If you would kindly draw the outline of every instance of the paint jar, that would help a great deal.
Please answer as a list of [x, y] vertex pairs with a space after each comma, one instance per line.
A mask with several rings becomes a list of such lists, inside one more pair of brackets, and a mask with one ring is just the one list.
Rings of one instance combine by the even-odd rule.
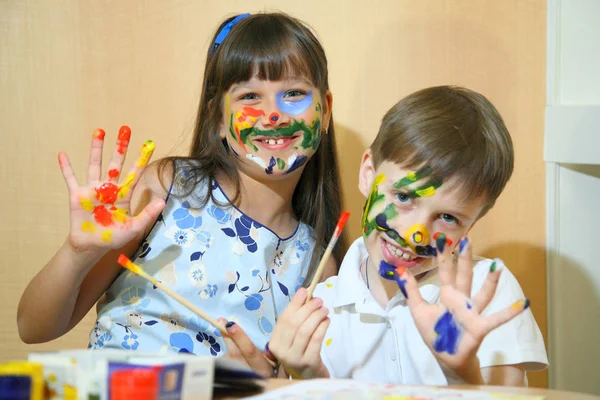
[[20, 400], [30, 400], [31, 388], [32, 382], [30, 377], [22, 375], [21, 376], [15, 375], [5, 375], [0, 377], [0, 399]]
[[129, 400], [133, 399], [140, 400], [157, 400], [159, 396], [159, 371], [155, 369], [143, 368], [134, 368], [115, 371], [112, 375], [110, 381], [110, 400]]
[[43, 366], [38, 363], [34, 363], [23, 361], [17, 361], [15, 362], [9, 362], [0, 364], [0, 399], [12, 399], [41, 400], [44, 393]]

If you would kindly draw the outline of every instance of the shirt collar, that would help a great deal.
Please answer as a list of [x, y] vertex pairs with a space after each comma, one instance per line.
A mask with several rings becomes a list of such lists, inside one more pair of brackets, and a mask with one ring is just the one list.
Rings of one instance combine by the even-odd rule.
[[[365, 262], [368, 257], [368, 253], [362, 236], [354, 241], [346, 253], [339, 271], [335, 287], [336, 293], [333, 302], [333, 307], [338, 307], [360, 303], [364, 303], [366, 299], [372, 297], [360, 273], [360, 266]], [[425, 301], [432, 303], [437, 302], [439, 295], [439, 277], [437, 268], [426, 273], [424, 277], [420, 279], [418, 283], [421, 295]], [[390, 304], [395, 304], [399, 300], [405, 299], [399, 290], [398, 293], [390, 300]]]

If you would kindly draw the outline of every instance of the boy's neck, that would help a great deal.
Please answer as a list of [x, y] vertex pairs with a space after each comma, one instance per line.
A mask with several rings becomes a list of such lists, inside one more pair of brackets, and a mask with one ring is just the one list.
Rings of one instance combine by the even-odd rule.
[[[276, 181], [260, 181], [249, 176], [238, 170], [240, 178], [240, 196], [235, 206], [254, 220], [274, 231], [280, 237], [290, 237], [296, 229], [298, 222], [292, 207], [292, 199], [295, 188], [300, 178], [300, 174], [295, 174], [296, 176]], [[235, 185], [223, 176], [218, 176], [217, 179], [222, 188], [230, 199], [235, 198]]]

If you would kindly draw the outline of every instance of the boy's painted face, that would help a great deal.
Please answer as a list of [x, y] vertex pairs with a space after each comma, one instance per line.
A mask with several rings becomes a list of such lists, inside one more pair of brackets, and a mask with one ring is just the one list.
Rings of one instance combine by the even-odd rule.
[[373, 166], [369, 150], [363, 157], [360, 174], [360, 189], [367, 198], [361, 220], [363, 236], [371, 262], [378, 268], [381, 275], [393, 280], [392, 272], [398, 267], [405, 267], [414, 277], [435, 267], [436, 239], [445, 237], [446, 248], [454, 248], [473, 225], [486, 203], [484, 196], [464, 201], [460, 185], [452, 179], [445, 181], [433, 179], [433, 171], [426, 166], [414, 171], [407, 170], [392, 162], [383, 161], [376, 170]]
[[293, 78], [283, 81], [261, 81], [255, 77], [248, 81], [235, 84], [227, 91], [224, 97], [222, 137], [226, 137], [230, 148], [241, 164], [254, 170], [258, 167], [263, 175], [285, 175], [301, 169], [315, 152], [320, 143], [322, 127], [329, 123], [330, 96], [323, 99], [318, 89], [305, 79]]

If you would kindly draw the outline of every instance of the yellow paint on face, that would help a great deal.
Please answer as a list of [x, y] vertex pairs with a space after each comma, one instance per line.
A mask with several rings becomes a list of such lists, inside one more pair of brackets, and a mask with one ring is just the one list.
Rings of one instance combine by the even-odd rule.
[[413, 181], [413, 182], [417, 180], [417, 177], [415, 173], [413, 172], [407, 172], [407, 178], [412, 181]]
[[428, 245], [430, 236], [428, 231], [426, 227], [422, 224], [415, 224], [408, 229], [403, 236], [411, 246], [417, 246], [415, 245], [424, 246]]
[[111, 230], [106, 230], [102, 232], [101, 237], [102, 240], [107, 243], [110, 243], [112, 240], [113, 231]]
[[415, 193], [420, 197], [429, 197], [435, 195], [436, 191], [435, 187], [433, 186], [429, 186], [429, 187], [422, 189], [415, 190]]
[[125, 223], [127, 219], [128, 215], [128, 211], [122, 208], [117, 208], [117, 209], [113, 211], [113, 219], [117, 222], [121, 223]]
[[148, 163], [155, 149], [155, 145], [153, 141], [151, 140], [147, 140], [142, 146], [141, 152], [137, 162], [137, 167], [140, 168], [145, 167]]
[[384, 174], [380, 174], [375, 177], [369, 195], [365, 204], [363, 213], [362, 217], [361, 226], [363, 230], [368, 220], [368, 214], [370, 213], [373, 201], [378, 195], [378, 186], [386, 180], [386, 176]]
[[136, 178], [136, 173], [134, 172], [130, 172], [127, 176], [127, 177], [123, 185], [119, 188], [118, 195], [119, 199], [124, 199], [129, 193], [134, 182]]
[[326, 346], [329, 346], [332, 342], [332, 338], [328, 338], [326, 341]]
[[92, 211], [94, 206], [93, 205], [92, 201], [88, 198], [81, 197], [80, 199], [80, 203], [82, 207], [84, 210], [89, 212]]
[[81, 227], [82, 231], [91, 233], [95, 232], [96, 227], [92, 222], [88, 221], [83, 221]]

